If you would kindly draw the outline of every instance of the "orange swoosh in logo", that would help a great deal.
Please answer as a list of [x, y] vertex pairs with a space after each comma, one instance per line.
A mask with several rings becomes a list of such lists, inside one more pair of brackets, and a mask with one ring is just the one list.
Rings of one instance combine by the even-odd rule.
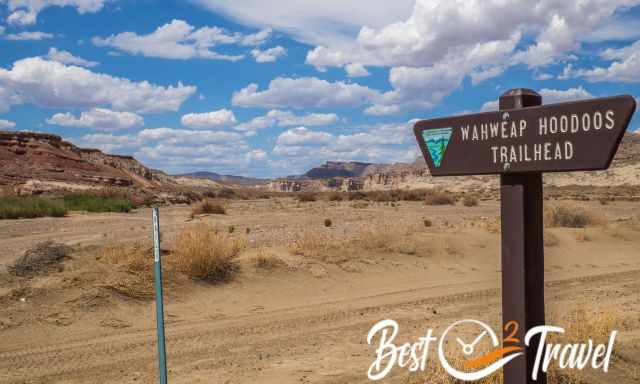
[[499, 359], [505, 355], [512, 352], [522, 350], [522, 347], [513, 346], [495, 350], [473, 360], [466, 361], [462, 366], [466, 369], [473, 369], [481, 367], [490, 364]]

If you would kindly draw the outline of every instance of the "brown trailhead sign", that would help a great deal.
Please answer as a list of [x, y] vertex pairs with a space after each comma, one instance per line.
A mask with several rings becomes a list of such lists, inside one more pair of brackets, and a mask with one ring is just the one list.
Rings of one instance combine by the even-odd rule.
[[413, 129], [432, 176], [542, 172], [599, 170], [608, 168], [630, 121], [636, 105], [634, 97], [627, 95], [509, 110], [418, 121]]

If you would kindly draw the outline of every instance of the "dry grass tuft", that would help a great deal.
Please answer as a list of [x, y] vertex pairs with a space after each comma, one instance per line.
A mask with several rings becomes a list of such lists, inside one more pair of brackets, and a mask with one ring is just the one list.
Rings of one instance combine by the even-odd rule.
[[191, 212], [192, 217], [196, 215], [203, 214], [226, 214], [225, 208], [219, 203], [213, 200], [206, 199], [195, 204], [192, 208], [192, 214]]
[[151, 246], [140, 242], [141, 243], [112, 245], [101, 249], [96, 259], [113, 264], [124, 265], [130, 273], [151, 271], [153, 266], [153, 250]]
[[551, 247], [558, 246], [560, 242], [558, 237], [553, 233], [545, 229], [543, 237], [544, 245], [546, 247]]
[[576, 240], [580, 242], [588, 242], [592, 240], [591, 236], [587, 233], [586, 229], [583, 229], [576, 234]]
[[126, 274], [110, 276], [106, 287], [124, 296], [145, 301], [154, 297], [153, 251], [151, 246], [143, 243], [135, 243], [133, 244], [120, 244], [102, 248], [95, 259], [108, 263], [119, 265], [124, 267]]
[[296, 255], [316, 257], [326, 253], [333, 241], [327, 236], [315, 231], [307, 230], [298, 236], [289, 246], [289, 251]]
[[354, 240], [361, 248], [370, 251], [374, 250], [391, 251], [393, 244], [398, 242], [401, 237], [402, 237], [398, 230], [390, 227], [378, 228], [374, 227], [372, 228], [365, 228], [358, 231]]
[[589, 225], [600, 225], [606, 223], [606, 219], [605, 217], [587, 209], [574, 204], [561, 204], [554, 207], [547, 208], [545, 212], [545, 225], [549, 227], [558, 227], [583, 228]]
[[230, 280], [238, 269], [237, 264], [234, 260], [245, 247], [245, 242], [243, 238], [233, 237], [229, 234], [220, 233], [207, 226], [192, 226], [186, 228], [178, 234], [175, 245], [175, 260], [177, 267], [189, 277], [214, 282], [224, 282]]
[[603, 344], [608, 341], [611, 331], [616, 330], [621, 330], [624, 325], [624, 317], [620, 310], [615, 308], [608, 308], [599, 311], [585, 303], [579, 303], [565, 316], [564, 321], [565, 335], [562, 337], [569, 342], [585, 342], [590, 339], [597, 344]]
[[358, 209], [364, 209], [369, 207], [369, 203], [365, 201], [356, 201], [350, 205], [351, 208]]
[[286, 263], [280, 259], [276, 256], [268, 252], [265, 248], [262, 247], [257, 250], [257, 255], [251, 260], [253, 265], [259, 269], [267, 270], [271, 270], [286, 266]]

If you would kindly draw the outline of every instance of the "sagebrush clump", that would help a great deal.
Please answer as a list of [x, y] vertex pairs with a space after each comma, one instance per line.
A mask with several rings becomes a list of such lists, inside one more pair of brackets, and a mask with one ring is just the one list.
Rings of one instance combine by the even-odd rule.
[[583, 228], [589, 225], [593, 225], [602, 224], [606, 222], [605, 218], [583, 207], [573, 204], [563, 204], [553, 207], [547, 208], [545, 214], [545, 224], [549, 227], [558, 227]]

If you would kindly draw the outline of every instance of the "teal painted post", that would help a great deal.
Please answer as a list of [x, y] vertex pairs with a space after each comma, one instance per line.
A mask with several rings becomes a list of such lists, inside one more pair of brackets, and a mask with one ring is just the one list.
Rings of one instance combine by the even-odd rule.
[[160, 253], [160, 239], [159, 216], [159, 212], [158, 208], [152, 208], [153, 230], [154, 252], [155, 283], [156, 303], [157, 331], [157, 336], [159, 367], [159, 374], [160, 384], [167, 384], [167, 377], [166, 358], [165, 343], [164, 324], [163, 301], [162, 276]]

